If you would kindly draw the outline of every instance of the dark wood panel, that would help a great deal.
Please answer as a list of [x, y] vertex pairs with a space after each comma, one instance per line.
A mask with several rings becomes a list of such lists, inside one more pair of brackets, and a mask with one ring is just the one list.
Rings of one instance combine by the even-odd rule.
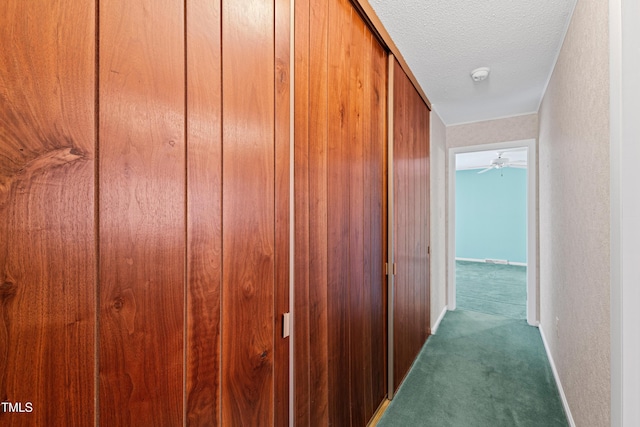
[[371, 253], [370, 259], [371, 277], [370, 287], [371, 355], [372, 405], [374, 412], [386, 396], [387, 360], [387, 317], [387, 301], [386, 274], [383, 268], [387, 258], [387, 155], [386, 121], [387, 109], [386, 101], [387, 67], [387, 54], [373, 34], [370, 39], [371, 49], [370, 69], [371, 77], [371, 87], [369, 97], [371, 111], [369, 120], [371, 124], [371, 143], [369, 164], [371, 169], [370, 177], [365, 179], [365, 184], [370, 189], [371, 229], [370, 245]]
[[312, 401], [309, 409], [311, 425], [328, 425], [328, 414], [329, 391], [328, 386], [328, 365], [329, 357], [328, 336], [331, 332], [328, 322], [327, 280], [328, 276], [327, 235], [328, 230], [327, 225], [328, 193], [327, 186], [328, 110], [329, 106], [327, 97], [328, 85], [328, 3], [323, 0], [314, 0], [310, 2], [309, 77], [309, 97], [312, 101], [309, 110], [309, 233], [309, 298], [311, 302], [309, 309], [310, 328], [309, 335], [310, 363], [309, 370], [310, 385], [312, 392]]
[[[294, 149], [294, 166], [295, 250], [294, 334], [295, 338], [294, 359], [295, 389], [294, 396], [295, 426], [310, 426], [312, 403], [310, 373], [313, 366], [322, 366], [325, 362], [321, 355], [310, 356], [310, 301], [309, 290], [310, 247], [309, 242], [310, 234], [309, 217], [310, 213], [309, 178], [309, 111], [310, 107], [309, 92], [310, 76], [309, 59], [309, 34], [310, 2], [295, 2], [295, 34], [294, 41], [295, 75], [294, 82], [295, 86]], [[318, 390], [314, 390], [313, 399], [317, 396]]]
[[373, 363], [372, 359], [377, 358], [373, 353], [371, 332], [376, 320], [372, 318], [371, 313], [376, 311], [375, 302], [371, 298], [374, 286], [379, 285], [378, 278], [374, 280], [372, 276], [372, 263], [382, 263], [382, 259], [375, 259], [378, 252], [372, 245], [373, 236], [381, 231], [372, 229], [372, 222], [379, 213], [374, 207], [372, 202], [375, 198], [375, 186], [378, 182], [380, 172], [372, 168], [372, 164], [376, 164], [373, 154], [373, 147], [379, 140], [373, 141], [373, 128], [376, 124], [370, 119], [375, 117], [372, 100], [373, 83], [372, 78], [374, 66], [373, 61], [373, 46], [371, 42], [373, 36], [363, 23], [362, 52], [362, 105], [361, 110], [362, 132], [362, 180], [359, 184], [361, 191], [363, 207], [361, 220], [363, 229], [362, 241], [363, 259], [362, 303], [362, 326], [361, 335], [356, 337], [360, 344], [362, 355], [362, 362], [355, 365], [361, 371], [363, 386], [361, 407], [365, 422], [371, 418], [377, 406], [373, 401]]
[[349, 217], [348, 260], [349, 284], [348, 288], [349, 314], [349, 359], [350, 363], [351, 417], [352, 425], [366, 425], [365, 413], [366, 407], [364, 394], [365, 390], [364, 368], [366, 359], [363, 338], [365, 334], [366, 316], [367, 311], [364, 304], [364, 270], [365, 266], [364, 251], [364, 139], [364, 97], [363, 86], [365, 27], [359, 16], [352, 12], [349, 24], [351, 34], [350, 47], [349, 92], [346, 102], [349, 111], [348, 138], [344, 143], [349, 151], [348, 159]]
[[221, 248], [222, 168], [221, 107], [222, 97], [221, 78], [220, 1], [188, 0], [186, 5], [187, 17], [187, 166], [187, 299], [186, 382], [186, 421], [189, 426], [220, 425], [220, 326]]
[[349, 107], [349, 74], [351, 63], [351, 22], [352, 6], [345, 0], [337, 0], [329, 3], [328, 76], [329, 85], [328, 96], [328, 103], [331, 107], [328, 112], [328, 128], [327, 189], [330, 199], [327, 216], [328, 230], [327, 236], [328, 266], [327, 288], [328, 308], [327, 322], [330, 333], [328, 339], [329, 368], [328, 372], [329, 388], [329, 424], [334, 425], [350, 425], [350, 407], [352, 389], [350, 384], [349, 323], [350, 318], [349, 281], [350, 264], [349, 251], [349, 196], [350, 142], [349, 124], [352, 119]]
[[394, 231], [395, 235], [394, 248], [398, 272], [395, 279], [394, 330], [394, 373], [395, 389], [399, 386], [426, 340], [429, 326], [429, 270], [427, 253], [428, 243], [428, 193], [429, 189], [428, 166], [428, 153], [429, 135], [428, 118], [429, 110], [397, 62], [394, 66], [394, 195], [395, 201], [394, 210], [395, 218]]
[[252, 0], [245, 2], [224, 2], [222, 6], [223, 99], [223, 251], [222, 314], [222, 425], [271, 425], [274, 419], [274, 268], [274, 220], [274, 166], [275, 162], [274, 143], [274, 1]]
[[0, 192], [0, 398], [28, 412], [12, 412], [7, 408], [0, 412], [0, 425], [44, 425], [51, 426], [90, 425], [94, 423], [96, 286], [95, 205], [95, 3], [5, 0], [0, 7]]
[[100, 106], [99, 129], [100, 158], [99, 167], [100, 191], [100, 397], [100, 422], [104, 425], [180, 425], [183, 421], [183, 390], [185, 238], [185, 100], [184, 4], [174, 0], [129, 2], [122, 0], [100, 2], [100, 59], [99, 82]]
[[275, 321], [274, 336], [274, 399], [275, 403], [274, 426], [287, 426], [289, 422], [289, 354], [290, 338], [283, 338], [281, 333], [283, 328], [282, 314], [289, 311], [290, 237], [290, 119], [290, 54], [291, 30], [290, 26], [291, 10], [289, 0], [275, 0], [275, 32], [274, 36], [275, 50], [275, 235], [276, 242], [275, 253], [275, 308], [274, 317]]
[[350, 3], [346, 0], [314, 1], [296, 5], [296, 155], [295, 160], [296, 240], [296, 425], [365, 425], [384, 397], [384, 325], [383, 267], [385, 175], [384, 150], [386, 59], [384, 51]]

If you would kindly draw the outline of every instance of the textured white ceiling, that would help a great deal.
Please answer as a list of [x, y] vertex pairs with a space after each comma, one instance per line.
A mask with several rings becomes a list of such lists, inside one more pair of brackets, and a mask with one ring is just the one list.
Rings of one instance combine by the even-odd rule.
[[[576, 0], [450, 0], [368, 0], [399, 49], [433, 106], [447, 125], [485, 120], [536, 112], [561, 46]], [[470, 78], [470, 72], [477, 67], [488, 67], [492, 70], [487, 80], [476, 83]]]

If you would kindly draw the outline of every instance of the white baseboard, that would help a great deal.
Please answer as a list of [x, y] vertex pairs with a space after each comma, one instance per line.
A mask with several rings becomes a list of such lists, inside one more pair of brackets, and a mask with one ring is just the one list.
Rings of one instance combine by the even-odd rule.
[[445, 306], [434, 324], [431, 328], [431, 334], [435, 334], [441, 322], [447, 311], [447, 307]]
[[553, 372], [557, 387], [559, 391], [567, 419], [569, 423], [570, 427], [577, 427], [571, 413], [566, 396], [564, 391], [552, 356], [544, 333], [542, 326], [538, 326], [539, 331], [544, 345], [549, 362]]
[[462, 258], [456, 257], [455, 260], [458, 261], [462, 261], [482, 263], [489, 263], [507, 265], [522, 266], [526, 267], [527, 263], [507, 261], [508, 260], [494, 260], [482, 259], [466, 258]]

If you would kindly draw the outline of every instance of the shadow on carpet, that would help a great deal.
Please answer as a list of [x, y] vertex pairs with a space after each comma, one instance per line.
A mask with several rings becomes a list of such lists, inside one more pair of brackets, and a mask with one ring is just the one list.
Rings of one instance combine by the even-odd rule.
[[471, 427], [551, 427], [568, 425], [561, 401], [538, 329], [530, 326], [523, 320], [510, 319], [481, 313], [455, 310], [447, 312], [436, 333], [429, 338], [408, 375], [377, 426], [381, 427], [398, 426]]
[[462, 261], [456, 261], [456, 307], [461, 310], [474, 311], [482, 313], [499, 315], [515, 319], [526, 319], [526, 267], [522, 266], [507, 265]]

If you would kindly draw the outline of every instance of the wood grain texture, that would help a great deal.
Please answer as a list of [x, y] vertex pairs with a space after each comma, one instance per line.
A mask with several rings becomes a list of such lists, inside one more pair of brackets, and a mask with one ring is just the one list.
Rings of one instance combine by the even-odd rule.
[[220, 38], [221, 18], [219, 1], [188, 0], [186, 5], [187, 17], [187, 174], [187, 287], [186, 392], [186, 424], [191, 426], [220, 425], [220, 369], [221, 365], [220, 342], [220, 310], [222, 259], [222, 140], [221, 130], [222, 108], [221, 42]]
[[275, 26], [274, 30], [275, 56], [275, 222], [275, 236], [276, 242], [275, 257], [274, 348], [274, 426], [285, 426], [289, 425], [289, 363], [290, 337], [282, 338], [283, 322], [283, 313], [289, 312], [290, 240], [290, 193], [291, 139], [290, 122], [292, 118], [290, 112], [291, 78], [290, 74], [291, 56], [290, 38], [292, 29], [290, 24], [292, 11], [290, 0], [275, 0]]
[[295, 342], [294, 355], [294, 382], [295, 386], [294, 399], [294, 420], [296, 426], [311, 426], [311, 410], [315, 405], [311, 404], [311, 393], [310, 374], [313, 366], [323, 366], [326, 362], [321, 353], [312, 358], [310, 352], [311, 339], [310, 322], [310, 242], [310, 228], [309, 149], [310, 140], [309, 135], [310, 122], [309, 117], [310, 101], [309, 96], [310, 74], [313, 69], [309, 65], [310, 56], [309, 37], [310, 2], [299, 2], [295, 3], [295, 22], [294, 51], [295, 71], [294, 82], [295, 86], [294, 147], [294, 202], [295, 218], [294, 222], [295, 254], [294, 331]]
[[370, 263], [371, 273], [370, 291], [371, 345], [371, 354], [372, 404], [374, 411], [385, 398], [387, 387], [387, 276], [383, 267], [387, 257], [387, 171], [388, 159], [386, 135], [387, 99], [386, 91], [387, 81], [387, 54], [377, 39], [371, 35], [371, 91], [369, 95], [369, 101], [371, 105], [371, 132], [370, 139], [371, 143], [369, 163], [371, 170], [370, 175], [365, 181], [365, 185], [369, 186], [371, 193], [370, 203], [372, 216], [371, 221], [371, 259]]
[[96, 251], [95, 246], [95, 7], [93, 3], [6, 0], [0, 6], [0, 182], [0, 398], [3, 402], [20, 403], [22, 410], [29, 401], [33, 410], [27, 413], [0, 411], [0, 424], [15, 426], [45, 425], [50, 426], [90, 425], [94, 422], [96, 285], [95, 280]]
[[244, 2], [226, 2], [222, 3], [223, 101], [223, 253], [222, 312], [222, 425], [272, 425], [274, 416], [274, 254], [275, 250], [274, 151], [274, 1], [252, 0]]
[[351, 22], [352, 6], [345, 0], [337, 0], [329, 3], [328, 79], [330, 83], [328, 93], [328, 103], [331, 107], [328, 114], [328, 128], [327, 191], [330, 196], [327, 218], [328, 224], [327, 250], [328, 254], [328, 280], [327, 284], [328, 312], [328, 328], [331, 332], [328, 337], [329, 425], [350, 425], [350, 409], [352, 389], [350, 382], [350, 332], [349, 323], [350, 317], [349, 284], [350, 265], [349, 252], [349, 206], [350, 188], [349, 184], [350, 154], [349, 122], [351, 118], [349, 107], [349, 99], [351, 43]]
[[184, 6], [182, 2], [171, 0], [129, 2], [122, 0], [105, 0], [100, 2], [100, 65], [99, 74], [100, 112], [99, 134], [100, 148], [99, 174], [100, 180], [100, 397], [100, 422], [104, 425], [178, 425], [183, 423], [183, 386], [185, 237], [185, 97]]
[[309, 159], [308, 163], [309, 175], [309, 294], [310, 301], [309, 308], [310, 329], [308, 337], [311, 357], [309, 369], [310, 373], [311, 400], [309, 409], [311, 425], [328, 425], [328, 401], [329, 397], [328, 378], [328, 362], [329, 358], [328, 337], [330, 332], [327, 317], [328, 304], [327, 293], [328, 262], [327, 257], [327, 217], [328, 201], [327, 178], [328, 118], [328, 39], [328, 2], [321, 0], [313, 0], [310, 7], [309, 40], [309, 88], [310, 98], [313, 102], [308, 111], [309, 121]]
[[349, 346], [351, 405], [351, 425], [366, 425], [365, 413], [366, 407], [364, 394], [365, 390], [364, 368], [366, 360], [363, 340], [368, 322], [364, 299], [365, 291], [364, 271], [367, 261], [364, 257], [365, 212], [364, 205], [364, 162], [365, 126], [363, 122], [364, 110], [364, 57], [365, 27], [359, 16], [351, 12], [349, 31], [351, 31], [350, 50], [350, 67], [346, 105], [348, 105], [350, 119], [348, 123], [349, 140], [343, 142], [349, 150], [348, 161], [349, 215], [348, 260], [349, 284], [348, 288], [349, 314]]
[[395, 218], [394, 231], [395, 235], [394, 250], [397, 272], [395, 280], [394, 319], [394, 380], [396, 389], [401, 383], [427, 338], [429, 327], [429, 269], [427, 253], [428, 243], [428, 218], [429, 214], [428, 199], [429, 189], [428, 164], [429, 131], [428, 120], [429, 110], [398, 63], [395, 61], [394, 80], [394, 208]]
[[296, 425], [365, 425], [384, 397], [384, 284], [382, 276], [384, 228], [384, 149], [386, 58], [384, 51], [351, 4], [342, 0], [322, 1], [296, 2], [296, 154], [295, 158], [296, 242], [296, 362], [295, 403]]

